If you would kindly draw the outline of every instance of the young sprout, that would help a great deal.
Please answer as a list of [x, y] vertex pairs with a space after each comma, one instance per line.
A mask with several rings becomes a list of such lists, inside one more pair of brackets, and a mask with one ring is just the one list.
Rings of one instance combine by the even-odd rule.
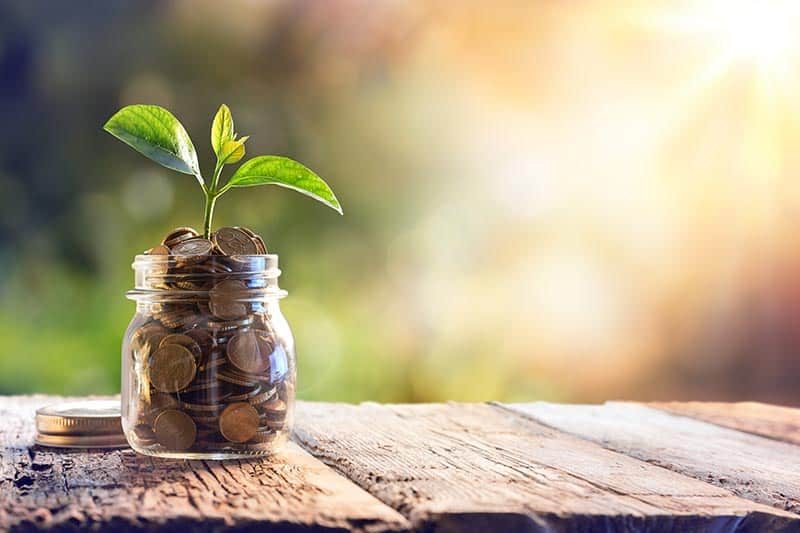
[[237, 139], [232, 116], [228, 107], [222, 104], [214, 117], [211, 129], [211, 144], [216, 156], [216, 164], [210, 181], [206, 182], [200, 171], [195, 148], [186, 130], [173, 114], [164, 108], [154, 105], [132, 105], [122, 108], [109, 119], [104, 126], [105, 130], [152, 160], [168, 168], [196, 177], [205, 195], [203, 231], [205, 239], [210, 237], [214, 209], [217, 199], [231, 188], [271, 184], [293, 189], [317, 200], [342, 214], [341, 206], [330, 187], [315, 173], [300, 163], [289, 158], [275, 155], [258, 156], [245, 161], [223, 185], [220, 180], [224, 166], [239, 162], [245, 156], [245, 144], [249, 137], [245, 136]]

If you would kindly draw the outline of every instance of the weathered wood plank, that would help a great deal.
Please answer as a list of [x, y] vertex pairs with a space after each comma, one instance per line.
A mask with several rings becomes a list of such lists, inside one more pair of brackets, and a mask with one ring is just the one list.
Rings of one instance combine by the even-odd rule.
[[660, 402], [647, 405], [676, 414], [687, 416], [723, 426], [796, 444], [800, 444], [800, 409], [796, 408], [772, 405], [755, 402], [724, 403], [719, 402]]
[[800, 447], [681, 416], [674, 415], [638, 404], [628, 403], [609, 403], [602, 405], [559, 405], [543, 403], [510, 405], [506, 407], [545, 424], [598, 443], [607, 448], [725, 488], [742, 497], [778, 508], [800, 513]]
[[231, 461], [224, 462], [159, 460], [138, 455], [130, 450], [104, 451], [62, 451], [32, 446], [35, 407], [58, 400], [57, 397], [0, 397], [0, 531], [38, 527], [58, 529], [169, 530], [218, 530], [227, 526], [248, 529], [267, 527], [277, 531], [340, 530], [346, 529], [369, 530], [402, 529], [408, 525], [404, 518], [293, 444], [286, 451], [269, 460]]
[[359, 405], [302, 403], [298, 410], [296, 439], [309, 451], [391, 506], [401, 511], [416, 528], [455, 531], [472, 530], [553, 531], [767, 531], [799, 528], [798, 517], [736, 497], [728, 491], [602, 448], [595, 444], [567, 435], [495, 406], [480, 404], [394, 405], [363, 404]]

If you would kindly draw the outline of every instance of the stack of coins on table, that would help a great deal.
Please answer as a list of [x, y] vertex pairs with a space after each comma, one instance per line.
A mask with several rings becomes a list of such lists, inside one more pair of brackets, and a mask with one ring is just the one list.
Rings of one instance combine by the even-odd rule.
[[263, 450], [284, 433], [287, 426], [287, 405], [293, 397], [294, 364], [272, 326], [268, 304], [252, 294], [264, 287], [264, 280], [248, 271], [252, 256], [267, 254], [262, 238], [246, 228], [228, 227], [219, 229], [207, 240], [190, 228], [179, 228], [169, 233], [160, 245], [148, 250], [145, 254], [165, 256], [163, 262], [154, 261], [151, 284], [161, 295], [140, 312], [141, 324], [134, 324], [129, 349], [136, 375], [138, 405], [132, 406], [135, 413], [133, 428], [135, 447], [170, 452], [198, 452]]

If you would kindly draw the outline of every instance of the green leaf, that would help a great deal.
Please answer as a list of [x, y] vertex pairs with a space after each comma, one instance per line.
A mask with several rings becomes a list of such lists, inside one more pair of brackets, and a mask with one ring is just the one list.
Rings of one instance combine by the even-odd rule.
[[219, 157], [225, 142], [234, 139], [234, 128], [232, 115], [228, 107], [223, 103], [218, 110], [212, 122], [211, 135], [211, 143], [215, 154]]
[[341, 206], [330, 187], [318, 176], [312, 171], [298, 162], [282, 156], [260, 156], [249, 160], [240, 166], [230, 179], [226, 187], [243, 187], [269, 184], [273, 184], [292, 189], [315, 199], [332, 208], [342, 214]]
[[184, 173], [194, 175], [203, 186], [203, 181], [199, 168], [196, 152], [188, 133], [178, 120], [166, 109], [153, 105], [131, 105], [123, 108], [113, 115], [104, 126], [105, 130], [152, 160], [168, 168]]
[[236, 140], [229, 140], [224, 143], [218, 156], [221, 164], [232, 164], [241, 160], [245, 154], [245, 142], [249, 139], [249, 135]]

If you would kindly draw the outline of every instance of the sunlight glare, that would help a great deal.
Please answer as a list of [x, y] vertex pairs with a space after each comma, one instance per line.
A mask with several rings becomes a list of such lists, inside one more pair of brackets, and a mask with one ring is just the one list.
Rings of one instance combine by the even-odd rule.
[[720, 35], [729, 45], [734, 56], [749, 59], [763, 66], [776, 66], [786, 59], [787, 55], [794, 52], [797, 44], [796, 30], [798, 21], [798, 7], [789, 2], [758, 2], [750, 0], [741, 0], [737, 2], [716, 2], [720, 28]]

